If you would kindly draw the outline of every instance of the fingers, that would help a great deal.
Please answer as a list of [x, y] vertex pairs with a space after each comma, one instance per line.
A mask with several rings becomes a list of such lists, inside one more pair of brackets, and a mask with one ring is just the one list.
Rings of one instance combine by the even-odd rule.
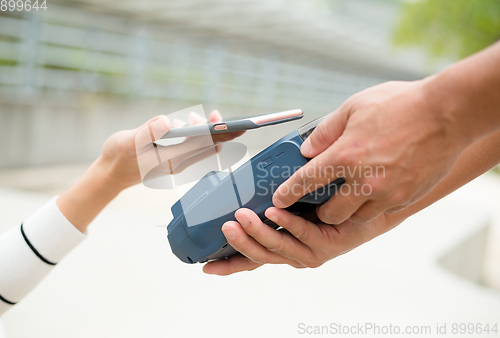
[[218, 143], [230, 141], [244, 134], [246, 132], [244, 131], [237, 131], [235, 132], [229, 132], [214, 134], [212, 134], [212, 138], [214, 143]]
[[187, 158], [191, 158], [193, 161], [196, 155], [201, 155], [200, 160], [209, 156], [215, 155], [215, 147], [209, 143], [207, 143], [207, 136], [196, 136], [189, 138], [185, 141], [179, 144], [163, 147], [163, 146], [156, 148], [157, 154], [159, 156], [161, 164], [170, 160], [171, 162], [172, 169], [176, 168], [180, 163], [184, 162]]
[[[265, 264], [269, 263], [274, 264], [288, 264], [299, 268], [301, 264], [297, 262], [270, 251], [259, 243], [245, 232], [239, 223], [231, 221], [225, 223], [222, 228], [222, 230], [227, 239], [229, 244], [236, 250], [256, 263]], [[265, 226], [268, 225], [261, 223]]]
[[188, 121], [190, 126], [193, 126], [205, 124], [207, 122], [205, 118], [194, 112], [190, 112], [188, 115]]
[[341, 146], [338, 142], [330, 148], [309, 161], [309, 162], [299, 169], [287, 180], [277, 188], [273, 196], [273, 205], [279, 208], [285, 208], [295, 203], [303, 196], [308, 193], [316, 190], [331, 183], [337, 178], [335, 175], [335, 166], [340, 163], [344, 164], [339, 158]]
[[349, 188], [350, 193], [345, 195], [338, 193], [317, 209], [317, 214], [319, 219], [326, 224], [339, 224], [348, 219], [367, 201], [368, 197], [362, 194], [356, 192], [355, 188], [352, 188], [353, 184], [349, 184], [345, 183], [341, 188]]
[[[321, 223], [317, 224], [309, 222], [282, 209], [271, 208], [266, 211], [266, 216], [273, 220], [276, 224], [281, 225], [284, 229], [277, 231], [262, 223], [254, 213], [247, 209], [240, 209], [236, 214], [237, 219], [244, 224], [242, 228], [238, 222], [227, 222], [223, 227], [223, 231], [230, 244], [245, 256], [234, 256], [225, 261], [207, 263], [203, 270], [207, 273], [225, 275], [241, 271], [252, 270], [265, 263], [288, 264], [298, 268], [308, 267], [313, 268], [321, 266], [323, 263], [347, 252], [387, 231], [391, 228], [382, 215], [371, 221], [369, 225], [353, 223], [349, 221], [333, 226]], [[290, 257], [281, 257], [277, 252], [286, 253]], [[281, 233], [289, 238], [293, 241], [281, 239]], [[303, 246], [309, 250], [302, 250]], [[295, 252], [292, 248], [298, 248]]]
[[347, 104], [343, 104], [334, 112], [327, 117], [324, 121], [320, 123], [302, 145], [301, 148], [301, 153], [306, 157], [311, 158], [318, 155], [325, 150], [337, 140], [342, 134], [346, 126], [349, 114], [348, 106]]
[[209, 123], [217, 123], [222, 121], [222, 116], [218, 110], [214, 110], [210, 113], [209, 118]]
[[[145, 145], [157, 140], [161, 139], [171, 128], [179, 128], [185, 126], [186, 122], [179, 119], [174, 119], [171, 124], [169, 120], [165, 115], [161, 115], [153, 118], [147, 121], [147, 122], [137, 129], [137, 134], [141, 134], [141, 140], [144, 141], [137, 144]], [[206, 123], [206, 119], [198, 114], [191, 111], [188, 115], [189, 126], [199, 125]], [[222, 116], [217, 110], [213, 110], [210, 114], [209, 118], [211, 123], [216, 123], [222, 121]], [[151, 137], [144, 137], [144, 129], [146, 126], [149, 130]]]
[[[330, 259], [332, 249], [330, 241], [331, 235], [328, 234], [336, 231], [332, 226], [322, 224], [318, 225], [306, 220], [301, 217], [292, 214], [288, 211], [276, 208], [269, 208], [266, 212], [266, 216], [280, 226], [306, 246], [308, 250], [296, 250], [289, 254], [288, 258], [292, 259], [309, 268], [316, 268], [322, 265], [325, 261]], [[282, 252], [286, 252], [286, 248], [283, 248]]]
[[[280, 231], [276, 231], [261, 222], [254, 224], [253, 220], [249, 220], [248, 224], [244, 228], [246, 233], [272, 253], [276, 253], [290, 259], [294, 264], [289, 264], [297, 268], [305, 268], [303, 267], [315, 268], [320, 266], [326, 261], [330, 259], [337, 254], [337, 248], [333, 247], [331, 240], [337, 233], [336, 229], [330, 225], [322, 224], [317, 225], [291, 213], [285, 210], [274, 208], [269, 208], [266, 212], [266, 216], [277, 224], [283, 227]], [[241, 219], [243, 213], [253, 213], [249, 210], [239, 209], [236, 215], [238, 219]], [[250, 255], [249, 258], [253, 259]]]
[[149, 124], [146, 124], [133, 131], [135, 132], [135, 144], [136, 152], [139, 153], [139, 152], [143, 152], [145, 148], [149, 145], [152, 147], [153, 138], [152, 136], [149, 128]]
[[[330, 258], [331, 246], [329, 232], [335, 232], [334, 228], [328, 225], [321, 225], [325, 227], [324, 232], [319, 226], [300, 217], [292, 214], [288, 211], [276, 208], [269, 208], [266, 212], [266, 217], [282, 227], [286, 231], [276, 231], [261, 222], [261, 224], [267, 228], [257, 229], [257, 226], [250, 224], [244, 227], [245, 232], [270, 251], [277, 254], [282, 255], [296, 263], [293, 266], [297, 268], [302, 268], [306, 267], [313, 268], [317, 267], [324, 263], [326, 258]], [[240, 209], [237, 213], [250, 212], [252, 211]]]
[[304, 142], [301, 147], [301, 152], [304, 157], [314, 158], [296, 172], [278, 188], [273, 197], [273, 203], [276, 207], [283, 208], [290, 206], [307, 193], [316, 190], [322, 186], [330, 183], [336, 178], [333, 174], [333, 169], [336, 164], [345, 164], [337, 160], [341, 147], [334, 144], [340, 137], [344, 131], [349, 115], [349, 104], [343, 104], [334, 112], [318, 125], [308, 138]]
[[264, 264], [257, 263], [246, 257], [240, 254], [238, 254], [227, 258], [229, 259], [215, 261], [207, 263], [203, 267], [203, 272], [209, 274], [213, 274], [225, 276], [238, 272], [245, 271], [250, 271], [256, 269]]
[[[309, 248], [285, 232], [281, 231], [277, 231], [261, 221], [259, 217], [252, 210], [241, 208], [234, 214], [246, 233], [271, 252], [289, 258], [292, 256], [307, 256], [311, 254]], [[268, 213], [275, 219], [279, 219], [275, 214], [277, 213]]]
[[154, 141], [159, 139], [169, 131], [171, 126], [169, 119], [165, 115], [161, 115], [153, 118], [149, 120], [141, 126], [135, 130], [135, 142], [137, 147], [141, 148], [147, 145], [152, 143]]
[[[318, 227], [313, 223], [306, 220], [301, 217], [292, 214], [288, 211], [272, 207], [266, 210], [265, 215], [271, 220], [285, 229], [306, 246], [313, 249], [322, 239], [322, 234]], [[295, 251], [295, 253], [300, 254], [300, 252]]]
[[[131, 131], [132, 139], [135, 137], [135, 150], [142, 180], [148, 172], [160, 164], [197, 149], [205, 150], [207, 146], [207, 142], [206, 138], [193, 138], [180, 144], [169, 146], [163, 146], [157, 147], [153, 142], [159, 140], [169, 131], [171, 127], [178, 128], [185, 126], [186, 122], [179, 119], [174, 119], [171, 124], [166, 116], [160, 115], [149, 120], [140, 127]], [[206, 119], [192, 111], [188, 116], [190, 125], [196, 125], [206, 123]], [[210, 114], [210, 119], [214, 121], [220, 121], [222, 118], [219, 112], [215, 111]], [[224, 140], [230, 140], [242, 134], [227, 133], [231, 135], [224, 136]], [[172, 163], [165, 167], [169, 173], [175, 163]]]
[[185, 121], [178, 119], [174, 119], [172, 122], [172, 128], [180, 128], [186, 125], [187, 123]]
[[168, 118], [166, 116], [162, 115], [162, 116], [157, 117], [153, 122], [148, 125], [150, 126], [153, 136], [153, 141], [159, 140], [162, 137], [169, 131], [170, 127], [170, 122]]
[[135, 142], [135, 155], [137, 159], [138, 166], [141, 179], [143, 179], [148, 172], [159, 164], [158, 155], [155, 151], [156, 147], [152, 142], [161, 138], [170, 128], [170, 121], [166, 116], [160, 115], [149, 120], [140, 127], [131, 131], [130, 132], [129, 136], [132, 142]]

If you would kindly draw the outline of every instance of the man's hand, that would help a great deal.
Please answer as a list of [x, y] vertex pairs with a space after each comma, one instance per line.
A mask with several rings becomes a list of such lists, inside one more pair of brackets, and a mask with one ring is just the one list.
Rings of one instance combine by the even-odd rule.
[[[286, 263], [298, 267], [314, 267], [365, 242], [394, 227], [408, 217], [430, 205], [498, 164], [500, 160], [500, 122], [498, 89], [500, 85], [500, 42], [452, 66], [432, 77], [416, 82], [390, 82], [371, 88], [353, 96], [315, 129], [301, 149], [303, 155], [314, 158], [277, 189], [273, 200], [275, 205], [281, 208], [291, 205], [306, 193], [330, 182], [339, 176], [344, 176], [347, 182], [340, 192], [317, 210], [318, 216], [323, 222], [306, 221], [281, 209], [269, 208], [265, 215], [284, 228], [277, 232], [264, 224], [250, 210], [238, 210], [236, 216], [238, 222], [227, 222], [222, 229], [230, 244], [244, 255], [232, 256], [227, 260], [207, 263], [204, 272], [224, 275], [244, 270], [251, 270], [265, 263]], [[372, 189], [370, 194], [359, 194], [364, 184], [368, 184]], [[377, 167], [383, 166], [383, 175], [377, 175]]]
[[331, 182], [338, 177], [343, 177], [347, 180], [339, 193], [318, 209], [318, 217], [326, 224], [340, 224], [348, 220], [357, 223], [364, 223], [375, 219], [383, 213], [393, 213], [419, 200], [447, 175], [462, 152], [471, 141], [458, 133], [453, 122], [427, 104], [425, 80], [413, 82], [389, 82], [371, 88], [354, 95], [317, 127], [301, 147], [302, 155], [313, 159], [300, 169], [278, 188], [273, 197], [273, 202], [276, 207], [283, 208], [290, 206], [307, 193]]
[[283, 228], [279, 232], [263, 223], [255, 213], [248, 209], [239, 209], [235, 215], [238, 222], [226, 222], [222, 229], [230, 245], [242, 254], [227, 259], [208, 263], [204, 266], [203, 271], [209, 274], [228, 275], [236, 272], [252, 270], [264, 264], [288, 264], [296, 268], [315, 268], [330, 260], [351, 250], [389, 230], [396, 226], [401, 220], [397, 222], [391, 220], [389, 215], [381, 215], [367, 224], [358, 224], [346, 221], [338, 225], [331, 225], [320, 222], [315, 223], [294, 215], [285, 210], [276, 208], [268, 208], [265, 216]]

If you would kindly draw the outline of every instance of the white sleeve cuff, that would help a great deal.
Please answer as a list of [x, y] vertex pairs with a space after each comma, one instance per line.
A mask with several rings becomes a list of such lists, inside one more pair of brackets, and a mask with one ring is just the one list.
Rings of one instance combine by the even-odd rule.
[[27, 239], [40, 255], [46, 260], [50, 262], [57, 263], [75, 247], [87, 237], [76, 228], [69, 221], [61, 212], [57, 206], [56, 202], [57, 196], [53, 198], [41, 208], [23, 222], [23, 229]]
[[0, 235], [0, 315], [14, 304], [18, 302], [38, 284], [64, 256], [83, 240], [86, 236], [73, 226], [60, 211], [56, 204], [56, 196], [24, 221], [22, 226], [17, 226]]

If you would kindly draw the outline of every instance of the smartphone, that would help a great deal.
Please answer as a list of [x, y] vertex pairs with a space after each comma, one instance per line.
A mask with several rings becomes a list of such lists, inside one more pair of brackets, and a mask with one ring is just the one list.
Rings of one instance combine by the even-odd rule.
[[302, 110], [298, 109], [286, 111], [254, 116], [232, 120], [228, 120], [216, 123], [176, 128], [170, 129], [161, 139], [165, 139], [196, 136], [211, 134], [216, 134], [229, 132], [244, 131], [282, 123], [297, 120], [302, 118], [304, 114]]

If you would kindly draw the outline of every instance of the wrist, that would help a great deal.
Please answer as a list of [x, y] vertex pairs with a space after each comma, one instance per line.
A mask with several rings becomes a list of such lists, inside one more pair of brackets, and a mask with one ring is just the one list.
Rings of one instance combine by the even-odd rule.
[[461, 61], [451, 66], [432, 77], [425, 79], [427, 95], [433, 106], [450, 120], [454, 122], [459, 133], [467, 140], [469, 145], [482, 138], [500, 129], [500, 114], [498, 114], [498, 107], [500, 102], [498, 94], [498, 89], [500, 85], [500, 74], [498, 70], [500, 66], [500, 43], [492, 46]]
[[445, 83], [447, 80], [442, 77], [441, 73], [426, 78], [420, 81], [421, 95], [424, 102], [425, 108], [438, 128], [447, 139], [451, 141], [452, 145], [459, 149], [463, 150], [475, 141], [478, 136], [474, 129], [470, 127], [470, 123], [464, 114], [460, 101], [452, 91]]
[[115, 163], [106, 160], [101, 156], [94, 161], [85, 174], [89, 176], [94, 180], [100, 184], [98, 184], [102, 189], [106, 189], [110, 193], [116, 195], [131, 185], [119, 179], [119, 175], [116, 174], [116, 167]]
[[56, 203], [64, 216], [79, 230], [84, 233], [87, 227], [90, 223], [102, 210], [111, 201], [123, 190], [121, 186], [113, 176], [109, 166], [99, 158], [94, 162], [80, 179], [57, 199]]

